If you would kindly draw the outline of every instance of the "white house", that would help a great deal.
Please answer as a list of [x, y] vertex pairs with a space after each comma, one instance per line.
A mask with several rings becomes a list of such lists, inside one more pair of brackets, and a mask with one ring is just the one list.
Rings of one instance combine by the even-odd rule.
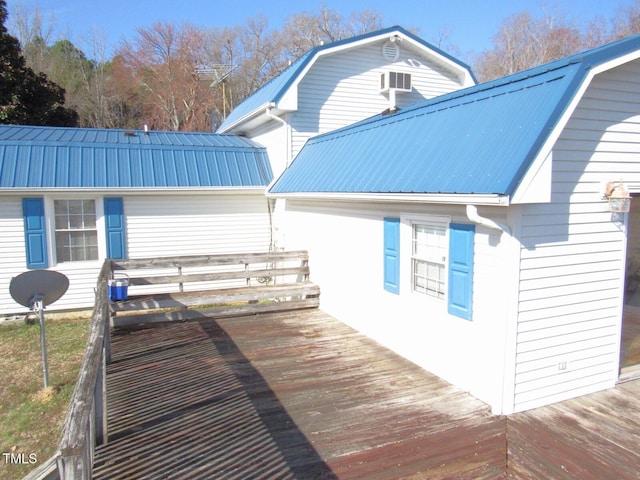
[[264, 195], [265, 188], [273, 178], [265, 149], [251, 141], [237, 136], [195, 133], [111, 130], [0, 125], [0, 285], [0, 316], [23, 312], [25, 308], [14, 302], [9, 293], [10, 279], [29, 269], [52, 268], [69, 276], [70, 289], [50, 310], [93, 307], [95, 284], [98, 272], [105, 258], [134, 258], [247, 251], [266, 251], [270, 248], [271, 234], [268, 205]]
[[640, 215], [612, 212], [605, 191], [607, 182], [618, 192], [640, 193], [640, 36], [631, 38], [517, 74], [401, 108], [310, 139], [291, 164], [270, 188], [268, 195], [287, 205], [277, 220], [285, 233], [283, 247], [309, 249], [314, 281], [322, 287], [321, 308], [397, 352], [488, 403], [496, 414], [509, 414], [615, 386], [620, 372], [622, 323], [629, 223], [640, 222]]
[[396, 26], [313, 48], [294, 63], [290, 67], [235, 108], [218, 129], [218, 133], [232, 133], [248, 137], [266, 147], [276, 176], [287, 167], [309, 137], [348, 125], [384, 111], [399, 108], [475, 84], [475, 79], [468, 66], [400, 27]]

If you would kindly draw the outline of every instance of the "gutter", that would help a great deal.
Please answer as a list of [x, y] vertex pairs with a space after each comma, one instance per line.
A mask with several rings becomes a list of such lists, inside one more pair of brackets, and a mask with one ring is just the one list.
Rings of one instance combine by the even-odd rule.
[[476, 224], [485, 226], [491, 229], [498, 230], [506, 233], [511, 236], [511, 231], [509, 227], [503, 224], [494, 221], [488, 218], [480, 216], [476, 205], [467, 204], [466, 208], [466, 212], [468, 219]]
[[346, 193], [334, 192], [293, 192], [285, 193], [271, 192], [267, 190], [266, 195], [270, 198], [323, 200], [357, 201], [372, 202], [395, 202], [440, 204], [465, 205], [470, 203], [491, 206], [509, 206], [509, 196], [494, 194], [470, 194], [466, 195], [454, 194], [431, 194], [409, 193], [381, 193], [369, 192], [365, 193], [357, 192]]
[[239, 119], [223, 128], [219, 128], [215, 133], [222, 134], [230, 134], [240, 125], [259, 116], [265, 107], [268, 108], [272, 103], [266, 103], [252, 110]]

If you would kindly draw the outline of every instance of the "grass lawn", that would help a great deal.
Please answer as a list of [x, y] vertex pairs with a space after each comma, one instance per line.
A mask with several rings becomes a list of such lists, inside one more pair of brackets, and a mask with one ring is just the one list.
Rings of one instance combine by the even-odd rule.
[[87, 341], [90, 319], [86, 313], [76, 314], [54, 315], [45, 312], [45, 319], [49, 380], [49, 387], [45, 391], [40, 343], [40, 326], [35, 316], [35, 322], [26, 325], [0, 326], [0, 455], [0, 480], [20, 479], [30, 471], [51, 457], [57, 447], [63, 422], [79, 371]]

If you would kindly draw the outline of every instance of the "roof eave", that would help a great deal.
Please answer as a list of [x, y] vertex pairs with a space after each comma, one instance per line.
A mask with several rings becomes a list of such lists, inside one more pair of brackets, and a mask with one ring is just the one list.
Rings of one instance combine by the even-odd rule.
[[[273, 106], [273, 102], [268, 101], [258, 107], [244, 116], [240, 118], [231, 124], [215, 132], [219, 134], [239, 133], [237, 130], [240, 126], [259, 117], [261, 115], [265, 113], [266, 109]], [[238, 130], [242, 133], [242, 128]]]
[[205, 187], [201, 186], [197, 187], [69, 187], [30, 187], [0, 188], [0, 196], [19, 195], [30, 196], [48, 194], [81, 194], [85, 196], [100, 195], [121, 195], [125, 194], [132, 195], [160, 194], [167, 195], [193, 194], [222, 195], [263, 194], [268, 186], [219, 186]]
[[404, 203], [420, 203], [466, 205], [468, 204], [492, 206], [508, 206], [510, 202], [509, 196], [501, 194], [459, 194], [437, 193], [404, 193], [352, 192], [291, 192], [283, 193], [267, 191], [266, 196], [270, 198], [295, 199], [331, 200], [346, 201], [369, 202]]

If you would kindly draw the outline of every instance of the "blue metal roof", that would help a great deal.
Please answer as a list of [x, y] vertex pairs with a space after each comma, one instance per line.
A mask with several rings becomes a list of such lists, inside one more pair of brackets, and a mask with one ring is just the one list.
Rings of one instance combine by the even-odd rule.
[[25, 188], [175, 188], [267, 186], [273, 177], [266, 150], [251, 140], [236, 136], [201, 133], [142, 131], [0, 125], [0, 189]]
[[428, 43], [399, 26], [391, 27], [324, 45], [315, 47], [310, 50], [293, 63], [279, 75], [262, 87], [236, 107], [232, 111], [219, 128], [218, 131], [224, 131], [233, 124], [272, 103], [278, 102], [297, 79], [306, 67], [320, 52], [375, 37], [388, 35], [393, 32], [400, 32], [462, 67], [470, 72], [473, 77], [470, 67], [436, 47]]
[[619, 42], [510, 76], [422, 102], [394, 114], [376, 116], [353, 125], [310, 139], [292, 163], [269, 191], [274, 194], [307, 192], [368, 193], [488, 194], [512, 195], [561, 116], [578, 90], [591, 67], [640, 48], [640, 35]]

